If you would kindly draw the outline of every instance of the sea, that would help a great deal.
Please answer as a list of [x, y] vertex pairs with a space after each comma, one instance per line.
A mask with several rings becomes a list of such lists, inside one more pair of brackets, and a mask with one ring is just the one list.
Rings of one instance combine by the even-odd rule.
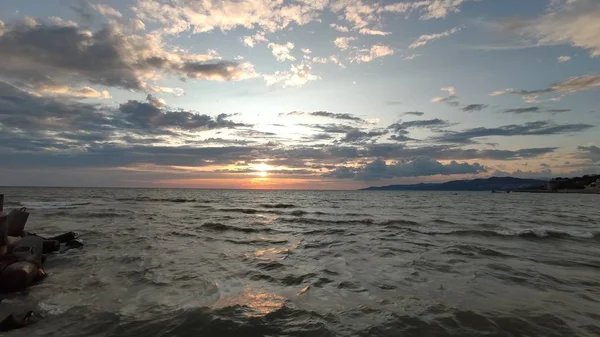
[[33, 308], [35, 324], [7, 333], [2, 336], [315, 336], [600, 336], [600, 195], [492, 193], [473, 192], [296, 191], [164, 189], [0, 188], [5, 197], [5, 209], [26, 207], [30, 215], [26, 230], [46, 237], [75, 230], [85, 247], [51, 254], [43, 265], [49, 276], [23, 293], [7, 295], [0, 305], [2, 311]]

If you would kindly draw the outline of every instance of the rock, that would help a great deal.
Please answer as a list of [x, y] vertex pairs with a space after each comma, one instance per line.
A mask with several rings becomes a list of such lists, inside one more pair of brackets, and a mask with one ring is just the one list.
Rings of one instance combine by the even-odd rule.
[[45, 254], [53, 252], [60, 250], [60, 242], [56, 240], [44, 240], [43, 243], [43, 254]]
[[21, 328], [29, 324], [30, 322], [30, 318], [32, 317], [33, 311], [27, 311], [27, 312], [19, 314], [14, 313], [5, 318], [0, 324], [0, 331], [5, 332], [3, 331], [8, 331]]
[[66, 243], [73, 240], [77, 239], [77, 234], [73, 232], [67, 232], [67, 233], [50, 238], [47, 239], [50, 240], [55, 240], [60, 242], [61, 243]]
[[7, 236], [24, 236], [24, 229], [30, 213], [27, 212], [25, 207], [18, 210], [13, 210], [8, 214], [7, 223]]

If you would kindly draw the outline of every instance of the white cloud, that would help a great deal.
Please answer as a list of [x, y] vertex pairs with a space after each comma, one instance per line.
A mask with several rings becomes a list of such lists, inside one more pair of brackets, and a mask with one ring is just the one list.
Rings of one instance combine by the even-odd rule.
[[559, 56], [557, 59], [558, 62], [561, 63], [569, 62], [571, 59], [571, 57], [569, 56]]
[[257, 44], [255, 43], [264, 42], [268, 42], [268, 40], [265, 36], [265, 32], [260, 31], [262, 32], [258, 32], [251, 36], [244, 36], [242, 39], [243, 44], [251, 48], [255, 46]]
[[123, 14], [113, 8], [105, 4], [92, 4], [91, 6], [99, 13], [103, 15], [108, 17], [109, 16], [119, 18], [121, 18]]
[[290, 54], [291, 50], [294, 49], [295, 45], [291, 42], [287, 42], [287, 43], [283, 45], [272, 43], [268, 43], [268, 48], [271, 49], [272, 53], [276, 58], [279, 62], [292, 61], [296, 60], [296, 58]]
[[269, 75], [262, 75], [265, 80], [268, 87], [276, 84], [280, 84], [284, 87], [299, 87], [305, 84], [310, 81], [318, 80], [320, 77], [311, 73], [313, 67], [308, 63], [303, 62], [302, 64], [292, 65], [289, 71], [283, 71], [285, 72], [278, 71], [273, 74]]
[[420, 18], [425, 20], [430, 19], [436, 19], [448, 17], [447, 16], [452, 13], [456, 13], [460, 12], [459, 6], [466, 0], [433, 0], [424, 8], [422, 17]]
[[99, 91], [88, 86], [83, 87], [78, 89], [72, 87], [65, 84], [54, 83], [52, 82], [48, 82], [36, 86], [33, 93], [37, 95], [42, 95], [63, 96], [75, 98], [85, 98], [106, 99], [110, 99], [111, 96], [107, 90]]
[[268, 32], [273, 32], [286, 28], [291, 24], [304, 25], [312, 21], [319, 19], [329, 0], [302, 0], [294, 2], [263, 0], [249, 0], [245, 1], [233, 0], [212, 1], [180, 0], [175, 1], [165, 0], [138, 0], [137, 6], [133, 10], [140, 19], [158, 22], [164, 26], [162, 32], [168, 34], [178, 34], [188, 30], [197, 33], [209, 32], [218, 29], [224, 31], [228, 31], [238, 27], [243, 27], [249, 29], [259, 27]]
[[350, 48], [350, 42], [358, 39], [355, 37], [339, 37], [334, 40], [334, 45], [338, 48], [342, 50], [346, 50]]
[[[446, 18], [449, 14], [460, 12], [460, 7], [464, 2], [469, 0], [421, 0], [423, 1], [401, 2], [384, 6], [378, 9], [378, 12], [405, 13], [408, 13], [412, 11], [417, 11], [421, 13], [420, 19], [424, 20]], [[477, 0], [470, 0], [475, 1]]]
[[362, 63], [370, 62], [375, 59], [394, 54], [394, 50], [390, 47], [385, 45], [380, 44], [376, 44], [369, 49], [365, 49], [355, 50], [355, 55], [350, 56], [351, 62]]
[[448, 96], [446, 97], [436, 97], [432, 99], [432, 102], [435, 103], [446, 102], [454, 99], [457, 98], [457, 93], [455, 87], [451, 86], [452, 87], [444, 87], [439, 90], [447, 92]]
[[460, 27], [456, 27], [449, 30], [440, 33], [427, 35], [422, 35], [415, 41], [411, 44], [409, 46], [410, 49], [413, 49], [424, 46], [430, 41], [435, 40], [452, 35], [460, 31], [461, 29]]
[[422, 55], [418, 54], [414, 53], [414, 54], [404, 57], [403, 60], [413, 60]]
[[312, 62], [317, 63], [325, 64], [329, 62], [328, 58], [322, 57], [313, 57], [312, 60]]
[[343, 32], [349, 32], [349, 28], [345, 26], [332, 23], [331, 25], [330, 23], [330, 27], [336, 30], [336, 31]]
[[302, 48], [301, 51], [305, 54], [310, 54], [313, 52], [308, 48]]
[[329, 61], [337, 65], [341, 68], [346, 68], [346, 66], [341, 62], [337, 56], [332, 55], [332, 56], [329, 57]]
[[159, 93], [167, 93], [172, 94], [175, 96], [181, 96], [185, 95], [185, 91], [181, 88], [174, 88], [168, 87], [154, 86], [148, 85], [147, 88], [151, 91]]
[[134, 32], [139, 31], [144, 31], [146, 28], [144, 22], [136, 18], [132, 18], [129, 25], [130, 27]]
[[78, 25], [77, 23], [71, 20], [65, 20], [59, 17], [53, 16], [54, 17], [49, 17], [48, 20], [50, 23], [56, 26], [65, 27], [77, 27]]
[[361, 28], [359, 31], [360, 34], [365, 35], [374, 35], [385, 36], [391, 34], [391, 32], [387, 32], [378, 30], [375, 30], [367, 28]]
[[589, 50], [592, 56], [600, 56], [600, 13], [600, 1], [596, 0], [570, 0], [559, 2], [555, 1], [545, 14], [541, 17], [535, 20], [531, 21], [512, 23], [506, 23], [511, 25], [510, 29], [520, 32], [537, 39], [540, 45], [551, 44], [568, 44], [585, 49]]

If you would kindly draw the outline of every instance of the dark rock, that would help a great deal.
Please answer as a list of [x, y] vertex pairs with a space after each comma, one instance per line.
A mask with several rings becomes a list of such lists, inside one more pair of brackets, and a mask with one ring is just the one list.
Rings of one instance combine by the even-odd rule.
[[77, 234], [73, 232], [67, 232], [67, 233], [50, 238], [47, 239], [50, 240], [55, 240], [60, 242], [61, 243], [66, 243], [73, 240], [77, 239]]
[[8, 331], [21, 328], [27, 325], [31, 322], [30, 318], [32, 317], [33, 311], [28, 311], [28, 312], [17, 314], [14, 313], [5, 318], [0, 324], [0, 332]]

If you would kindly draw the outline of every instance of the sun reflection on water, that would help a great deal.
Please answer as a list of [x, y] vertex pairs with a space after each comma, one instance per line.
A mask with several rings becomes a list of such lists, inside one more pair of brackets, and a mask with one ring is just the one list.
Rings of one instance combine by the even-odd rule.
[[217, 304], [217, 307], [223, 308], [237, 305], [247, 307], [249, 310], [244, 313], [245, 316], [250, 317], [261, 317], [278, 310], [284, 306], [285, 298], [279, 295], [261, 291], [247, 287], [246, 287], [243, 294], [236, 296], [221, 299]]

